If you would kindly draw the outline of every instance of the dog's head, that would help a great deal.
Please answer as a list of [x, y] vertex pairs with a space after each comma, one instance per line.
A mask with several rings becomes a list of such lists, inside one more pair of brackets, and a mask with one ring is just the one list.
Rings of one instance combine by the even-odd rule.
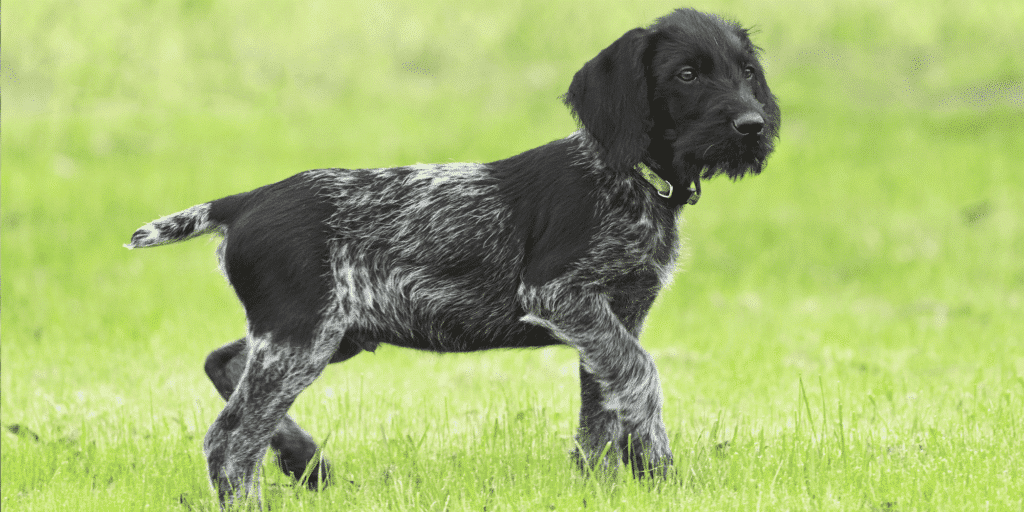
[[735, 23], [689, 9], [680, 9], [662, 18], [646, 29], [638, 28], [626, 33], [577, 72], [564, 99], [583, 127], [601, 145], [604, 162], [614, 168], [632, 168], [643, 162], [678, 187], [700, 177], [706, 179], [723, 173], [735, 179], [750, 173], [757, 174], [774, 147], [781, 121], [778, 105], [768, 86], [758, 57], [759, 49], [752, 44], [747, 31]]

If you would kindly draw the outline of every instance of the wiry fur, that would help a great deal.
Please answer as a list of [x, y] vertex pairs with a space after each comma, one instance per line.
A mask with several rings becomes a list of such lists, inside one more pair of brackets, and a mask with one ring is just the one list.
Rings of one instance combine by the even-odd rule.
[[[143, 226], [133, 235], [130, 248], [172, 243], [206, 232], [220, 232], [225, 238], [218, 251], [223, 271], [246, 309], [248, 335], [211, 353], [205, 369], [227, 404], [210, 429], [204, 443], [211, 479], [224, 504], [240, 497], [258, 497], [258, 465], [268, 444], [286, 472], [315, 488], [328, 480], [331, 469], [311, 437], [286, 414], [295, 397], [327, 366], [384, 343], [444, 353], [564, 344], [580, 351], [581, 406], [577, 458], [582, 465], [609, 467], [626, 460], [637, 474], [664, 471], [673, 459], [661, 415], [662, 395], [654, 360], [638, 343], [644, 317], [673, 272], [677, 253], [676, 216], [689, 197], [685, 185], [723, 172], [735, 178], [760, 171], [778, 133], [779, 113], [746, 32], [736, 24], [690, 10], [678, 10], [649, 27], [628, 32], [578, 71], [564, 99], [582, 125], [582, 131], [507, 159], [486, 164], [417, 165], [382, 169], [323, 169], [304, 172], [275, 184], [193, 207]], [[675, 197], [662, 198], [637, 170], [645, 164], [677, 190]]]

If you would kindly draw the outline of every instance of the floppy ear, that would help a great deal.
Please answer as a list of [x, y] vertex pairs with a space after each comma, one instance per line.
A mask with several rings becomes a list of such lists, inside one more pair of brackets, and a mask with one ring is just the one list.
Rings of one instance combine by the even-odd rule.
[[562, 99], [571, 109], [582, 126], [603, 147], [605, 163], [613, 167], [633, 167], [645, 156], [650, 140], [648, 133], [653, 123], [648, 102], [647, 68], [644, 57], [651, 39], [649, 30], [638, 28], [626, 33], [582, 67], [575, 75], [568, 91]]

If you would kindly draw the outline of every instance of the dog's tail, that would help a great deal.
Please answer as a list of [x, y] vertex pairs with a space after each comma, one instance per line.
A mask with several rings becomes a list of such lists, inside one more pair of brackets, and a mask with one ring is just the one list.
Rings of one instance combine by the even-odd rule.
[[215, 232], [226, 235], [227, 229], [232, 220], [236, 217], [242, 202], [237, 200], [240, 196], [231, 196], [194, 206], [182, 211], [155, 220], [141, 227], [134, 232], [129, 243], [123, 246], [129, 249], [162, 245], [178, 242], [199, 236], [203, 234]]

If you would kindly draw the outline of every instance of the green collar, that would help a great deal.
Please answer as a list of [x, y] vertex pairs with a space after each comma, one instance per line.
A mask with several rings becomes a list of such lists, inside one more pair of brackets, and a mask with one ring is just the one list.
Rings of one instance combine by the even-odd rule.
[[[647, 166], [641, 163], [638, 167], [640, 173], [656, 190], [659, 196], [665, 199], [671, 199], [674, 193], [674, 186], [659, 176]], [[686, 200], [686, 204], [692, 205], [696, 204], [700, 196], [700, 186], [699, 177], [693, 181], [688, 189], [689, 195]]]
[[671, 183], [667, 182], [659, 176], [652, 170], [644, 164], [639, 164], [639, 173], [656, 189], [659, 196], [666, 199], [671, 198], [674, 192], [674, 188]]

